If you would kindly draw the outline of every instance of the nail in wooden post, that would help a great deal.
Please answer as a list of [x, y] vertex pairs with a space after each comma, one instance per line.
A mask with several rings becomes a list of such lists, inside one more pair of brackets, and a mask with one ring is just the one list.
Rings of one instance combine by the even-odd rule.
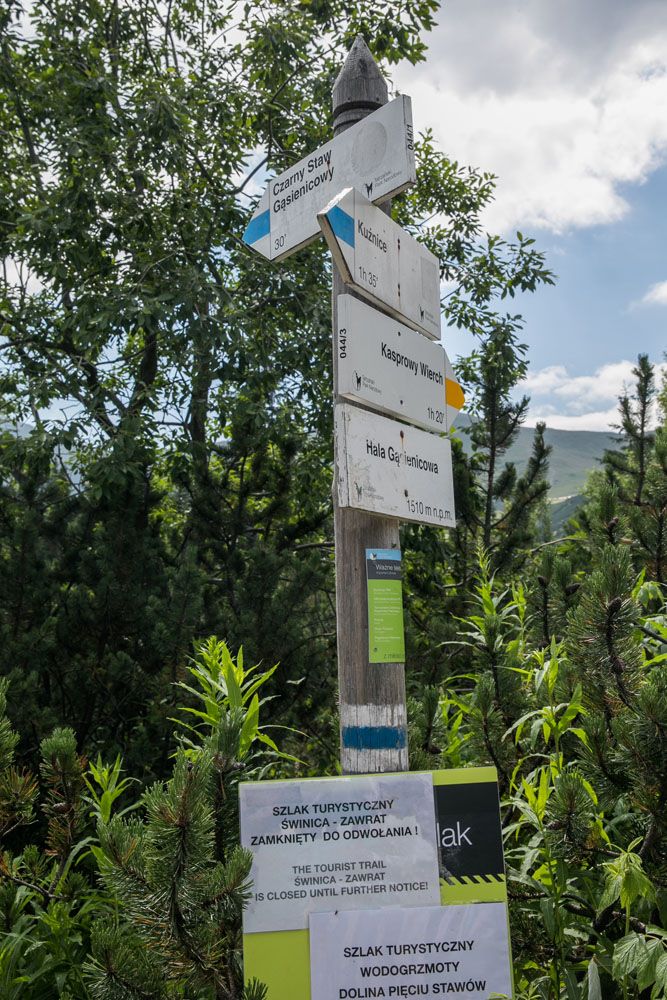
[[[399, 544], [399, 523], [397, 519], [381, 517], [338, 505], [336, 485], [338, 481], [337, 448], [334, 452], [334, 511], [338, 668], [341, 735], [341, 762], [343, 773], [352, 774], [408, 770], [404, 664], [368, 664], [368, 620], [365, 558], [365, 548], [397, 548]], [[333, 87], [333, 126], [335, 136], [388, 102], [386, 84], [363, 38], [358, 36]], [[335, 402], [343, 401], [337, 396], [337, 296], [342, 293], [352, 294], [333, 267], [333, 361]], [[389, 210], [389, 201], [383, 207]]]

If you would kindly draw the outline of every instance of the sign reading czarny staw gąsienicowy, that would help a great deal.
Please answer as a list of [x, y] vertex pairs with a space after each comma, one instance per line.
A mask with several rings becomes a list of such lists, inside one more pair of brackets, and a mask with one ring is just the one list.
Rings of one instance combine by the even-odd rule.
[[353, 187], [342, 192], [319, 213], [318, 217], [334, 261], [344, 281], [365, 298], [389, 311], [397, 318], [433, 340], [440, 341], [440, 269], [437, 257]]
[[267, 259], [278, 261], [290, 255], [320, 235], [317, 214], [337, 193], [349, 186], [360, 187], [374, 203], [387, 200], [416, 181], [411, 104], [409, 97], [401, 96], [380, 108], [270, 181], [244, 233], [243, 241]]
[[441, 771], [367, 775], [240, 784], [241, 844], [253, 853], [251, 898], [244, 912], [243, 941], [246, 980], [256, 977], [267, 985], [271, 1000], [348, 1000], [361, 997], [435, 997], [462, 991], [476, 1000], [485, 1000], [492, 991], [511, 993], [506, 886], [504, 873], [497, 776], [493, 767]]
[[335, 347], [338, 356], [337, 377], [337, 393], [342, 396], [436, 433], [448, 432], [465, 399], [444, 348], [351, 295], [338, 295], [337, 336]]

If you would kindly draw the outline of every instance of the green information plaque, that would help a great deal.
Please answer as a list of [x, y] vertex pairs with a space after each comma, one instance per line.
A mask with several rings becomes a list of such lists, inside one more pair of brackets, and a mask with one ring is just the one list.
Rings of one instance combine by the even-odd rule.
[[369, 663], [402, 663], [405, 659], [405, 651], [402, 594], [402, 568], [400, 551], [395, 549], [366, 549], [366, 560], [369, 638]]

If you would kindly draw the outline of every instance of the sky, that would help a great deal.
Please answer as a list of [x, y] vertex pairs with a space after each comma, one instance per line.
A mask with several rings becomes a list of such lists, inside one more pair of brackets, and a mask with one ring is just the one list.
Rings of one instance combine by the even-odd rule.
[[[398, 90], [411, 95], [416, 129], [432, 128], [441, 148], [452, 158], [498, 175], [496, 198], [484, 219], [487, 229], [511, 238], [517, 229], [535, 237], [558, 281], [516, 301], [508, 308], [525, 316], [524, 341], [528, 344], [529, 374], [521, 389], [531, 396], [529, 425], [543, 418], [553, 428], [604, 431], [617, 420], [617, 396], [632, 385], [632, 369], [640, 351], [662, 367], [667, 344], [667, 0], [445, 0], [431, 36], [426, 61], [417, 67], [399, 65], [392, 77]], [[443, 340], [451, 358], [473, 348], [470, 335], [447, 329]]]

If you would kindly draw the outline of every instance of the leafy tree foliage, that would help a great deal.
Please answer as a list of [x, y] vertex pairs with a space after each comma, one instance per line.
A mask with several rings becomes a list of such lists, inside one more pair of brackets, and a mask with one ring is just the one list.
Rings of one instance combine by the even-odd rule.
[[471, 676], [450, 681], [432, 715], [429, 757], [418, 712], [412, 734], [412, 758], [416, 765], [488, 763], [497, 767], [504, 792], [506, 849], [517, 994], [520, 998], [597, 997], [663, 997], [667, 990], [667, 933], [663, 929], [667, 913], [665, 795], [667, 787], [665, 654], [667, 639], [664, 595], [636, 578], [628, 549], [608, 544], [601, 554], [598, 568], [582, 581], [577, 606], [568, 613], [562, 642], [553, 636], [547, 646], [533, 642], [522, 589], [502, 590], [498, 580], [488, 577], [488, 563], [481, 566], [481, 583], [472, 599], [471, 613], [461, 622], [460, 642], [473, 647], [476, 670]]
[[[94, 851], [104, 882], [120, 906], [119, 919], [97, 923], [93, 930], [92, 959], [87, 971], [92, 996], [104, 1000], [137, 996], [160, 998], [184, 996], [218, 1000], [262, 1000], [266, 990], [257, 982], [244, 986], [240, 957], [240, 927], [242, 906], [249, 894], [250, 852], [239, 847], [236, 804], [238, 780], [258, 778], [278, 755], [274, 742], [260, 726], [260, 692], [276, 668], [257, 674], [256, 668], [244, 669], [242, 650], [234, 660], [225, 644], [212, 638], [201, 645], [189, 669], [194, 684], [181, 685], [201, 707], [184, 706], [182, 710], [194, 723], [182, 723], [190, 735], [180, 741], [170, 779], [146, 790], [141, 803], [144, 816], [100, 815], [98, 825], [99, 846]], [[261, 746], [269, 744], [269, 758], [261, 753]]]
[[[360, 30], [385, 64], [421, 60], [438, 5], [435, 0], [199, 2], [8, 1], [0, 14], [0, 123], [4, 170], [0, 179], [0, 498], [0, 672], [12, 681], [0, 687], [0, 914], [7, 935], [0, 946], [0, 992], [7, 997], [260, 999], [261, 984], [244, 987], [239, 955], [240, 912], [248, 890], [249, 857], [238, 847], [235, 789], [240, 777], [334, 771], [337, 757], [330, 490], [330, 264], [320, 243], [275, 269], [248, 252], [240, 237], [267, 172], [281, 170], [329, 138], [331, 85], [351, 40]], [[667, 609], [665, 605], [667, 485], [666, 389], [658, 390], [648, 358], [638, 357], [635, 393], [621, 398], [621, 450], [608, 455], [570, 537], [557, 545], [538, 536], [549, 459], [541, 426], [525, 471], [504, 460], [528, 407], [515, 391], [527, 369], [521, 318], [506, 310], [507, 300], [553, 280], [542, 256], [522, 233], [512, 243], [484, 233], [480, 218], [494, 191], [494, 177], [448, 160], [427, 133], [417, 139], [418, 185], [394, 200], [392, 214], [437, 253], [445, 286], [444, 317], [476, 335], [476, 347], [460, 368], [474, 422], [454, 447], [458, 526], [453, 532], [405, 528], [412, 766], [496, 765], [504, 798], [517, 988], [522, 999], [655, 1000], [666, 993]], [[243, 644], [252, 663], [281, 663], [280, 670], [249, 671], [229, 652]], [[269, 726], [279, 721], [306, 731], [283, 731], [281, 757]], [[172, 721], [182, 698], [177, 755], [172, 761]], [[7, 693], [20, 740], [5, 715]], [[122, 777], [121, 752], [137, 782]]]
[[[329, 262], [321, 243], [276, 268], [261, 262], [239, 239], [266, 169], [281, 170], [329, 137], [331, 85], [352, 37], [361, 30], [386, 64], [424, 57], [422, 31], [432, 27], [436, 0], [396, 0], [378, 5], [273, 2], [235, 3], [112, 4], [10, 0], [0, 22], [1, 123], [6, 163], [0, 185], [2, 404], [0, 420], [25, 434], [6, 433], [0, 462], [2, 591], [0, 670], [11, 674], [14, 715], [34, 762], [37, 747], [54, 725], [66, 723], [92, 752], [128, 752], [132, 771], [165, 774], [174, 690], [193, 638], [216, 632], [257, 660], [282, 661], [274, 716], [292, 708], [308, 720], [334, 699], [334, 643], [330, 481], [331, 460]], [[499, 329], [512, 341], [519, 319], [498, 311], [501, 299], [550, 279], [541, 256], [523, 236], [516, 244], [483, 236], [479, 216], [493, 193], [493, 177], [463, 168], [438, 153], [429, 134], [418, 140], [419, 185], [394, 203], [395, 216], [434, 248], [453, 290], [445, 303], [446, 317], [496, 344]], [[510, 513], [506, 487], [492, 503], [505, 551], [525, 539], [537, 473], [530, 469]], [[456, 578], [465, 580], [484, 502], [467, 493], [480, 465], [461, 460], [456, 468], [464, 536]], [[435, 543], [423, 536], [416, 548], [449, 545], [442, 534]], [[450, 225], [433, 222], [444, 213]]]
[[664, 588], [667, 569], [667, 461], [665, 431], [667, 412], [664, 387], [656, 387], [655, 368], [646, 355], [639, 355], [634, 371], [635, 379], [634, 391], [619, 398], [618, 448], [605, 452], [602, 473], [592, 476], [588, 492], [588, 502], [573, 521], [577, 543], [583, 543], [589, 554], [593, 554], [606, 542], [630, 547], [634, 568], [644, 568], [649, 579], [655, 580]]
[[[18, 737], [6, 718], [5, 680], [0, 687], [0, 799], [4, 841], [0, 864], [0, 904], [5, 936], [0, 954], [0, 982], [3, 998], [34, 998], [64, 996], [72, 998], [189, 997], [204, 1000], [262, 1000], [266, 991], [257, 983], [244, 987], [240, 958], [240, 916], [249, 886], [250, 853], [238, 847], [237, 785], [240, 780], [259, 777], [281, 758], [272, 739], [260, 725], [261, 690], [276, 668], [260, 673], [243, 667], [242, 651], [233, 659], [224, 643], [212, 638], [201, 645], [189, 668], [193, 683], [181, 687], [202, 709], [181, 705], [183, 719], [195, 718], [195, 725], [181, 720], [179, 745], [169, 781], [151, 786], [138, 801], [119, 809], [117, 802], [134, 784], [121, 776], [121, 762], [88, 764], [77, 752], [72, 729], [57, 729], [41, 746], [41, 810], [46, 820], [41, 840], [16, 852], [8, 848], [12, 832], [33, 822], [38, 789], [34, 776], [16, 769], [13, 756]], [[95, 885], [95, 865], [107, 890]]]
[[80, 999], [88, 996], [83, 979], [83, 968], [90, 942], [90, 928], [94, 916], [99, 918], [109, 901], [97, 892], [81, 869], [87, 839], [82, 836], [85, 822], [84, 783], [85, 760], [77, 752], [72, 729], [57, 729], [41, 745], [41, 774], [43, 794], [40, 811], [45, 821], [41, 837], [17, 850], [10, 847], [24, 840], [26, 830], [34, 826], [37, 818], [38, 781], [34, 775], [16, 766], [14, 754], [19, 735], [12, 729], [6, 714], [6, 678], [0, 684], [0, 831], [2, 851], [0, 855], [0, 919], [4, 930], [0, 952], [0, 993], [9, 1000], [46, 1000], [55, 996]]

